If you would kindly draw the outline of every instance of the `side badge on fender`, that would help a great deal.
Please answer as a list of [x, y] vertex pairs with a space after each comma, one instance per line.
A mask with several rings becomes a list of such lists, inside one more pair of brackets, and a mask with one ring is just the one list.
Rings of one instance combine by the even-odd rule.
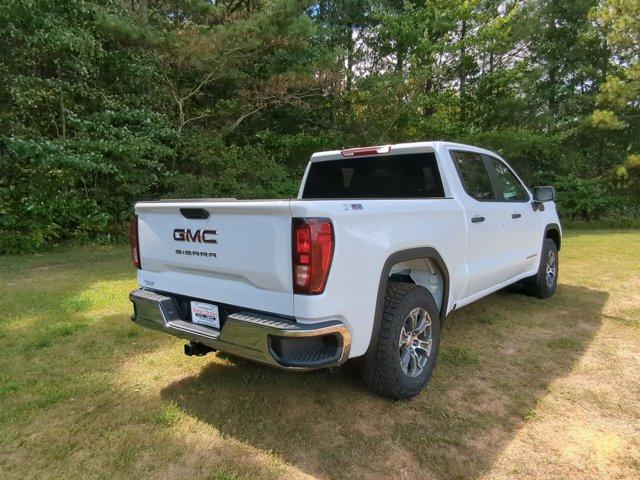
[[355, 210], [363, 210], [363, 208], [362, 204], [356, 203], [352, 204], [343, 204], [343, 206], [346, 211]]

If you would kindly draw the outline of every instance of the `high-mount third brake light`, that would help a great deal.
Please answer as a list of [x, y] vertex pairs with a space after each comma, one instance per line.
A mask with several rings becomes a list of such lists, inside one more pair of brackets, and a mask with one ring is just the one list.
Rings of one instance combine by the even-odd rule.
[[318, 294], [323, 293], [331, 265], [334, 247], [334, 234], [331, 220], [323, 218], [293, 218], [293, 276], [294, 292], [304, 294]]
[[390, 153], [390, 145], [384, 146], [377, 146], [358, 148], [354, 148], [340, 151], [343, 157], [366, 156], [371, 155], [386, 154]]
[[141, 262], [139, 246], [138, 231], [138, 215], [133, 215], [130, 220], [130, 236], [131, 252], [132, 260], [134, 265], [137, 269], [141, 269]]

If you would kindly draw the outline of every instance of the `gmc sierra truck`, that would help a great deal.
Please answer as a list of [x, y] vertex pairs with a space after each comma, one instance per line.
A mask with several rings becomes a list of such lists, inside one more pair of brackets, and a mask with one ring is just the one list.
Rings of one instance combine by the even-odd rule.
[[131, 225], [131, 249], [140, 287], [129, 294], [134, 308], [133, 321], [187, 340], [186, 355], [201, 355], [217, 350], [284, 369], [306, 370], [337, 366], [359, 357], [363, 379], [371, 389], [390, 398], [408, 398], [420, 392], [432, 374], [439, 348], [443, 323], [448, 313], [509, 285], [519, 283], [527, 294], [547, 299], [556, 290], [562, 233], [555, 206], [555, 188], [546, 186], [530, 190], [507, 163], [496, 153], [472, 146], [443, 142], [419, 142], [313, 153], [295, 200], [243, 200], [227, 199], [163, 200], [137, 203]]

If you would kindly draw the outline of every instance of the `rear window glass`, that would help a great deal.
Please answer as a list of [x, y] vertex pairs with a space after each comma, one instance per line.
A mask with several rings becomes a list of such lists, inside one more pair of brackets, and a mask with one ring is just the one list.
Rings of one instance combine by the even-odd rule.
[[303, 193], [303, 198], [310, 199], [405, 198], [444, 198], [444, 192], [434, 153], [420, 153], [373, 157], [366, 157], [314, 162], [311, 166]]

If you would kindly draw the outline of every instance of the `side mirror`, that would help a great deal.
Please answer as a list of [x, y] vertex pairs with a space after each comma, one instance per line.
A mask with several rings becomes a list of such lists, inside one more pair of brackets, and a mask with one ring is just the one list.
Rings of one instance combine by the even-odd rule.
[[551, 186], [541, 186], [537, 187], [534, 187], [533, 198], [535, 202], [543, 203], [552, 201], [556, 201], [557, 196], [555, 187]]

